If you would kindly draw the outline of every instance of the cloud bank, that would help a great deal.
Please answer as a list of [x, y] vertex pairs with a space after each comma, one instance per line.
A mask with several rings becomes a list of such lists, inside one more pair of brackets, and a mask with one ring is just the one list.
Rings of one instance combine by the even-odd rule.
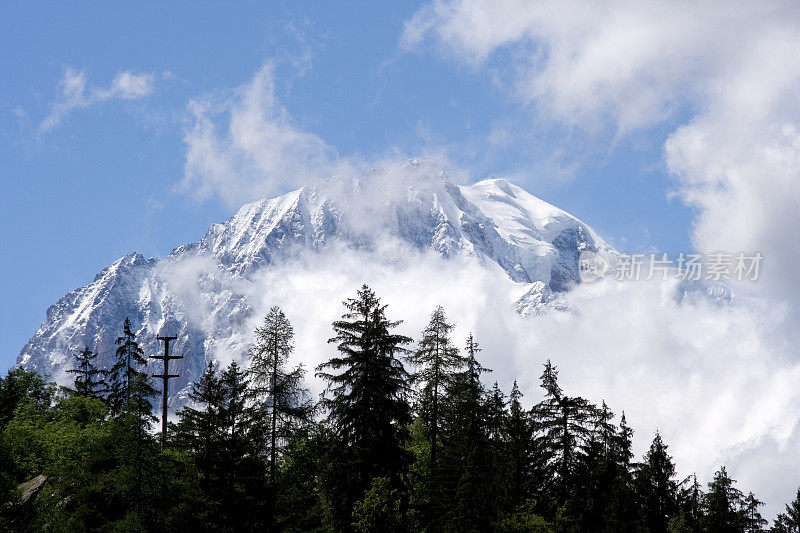
[[342, 300], [353, 296], [362, 283], [368, 283], [388, 306], [388, 317], [403, 320], [401, 332], [417, 340], [435, 306], [443, 304], [449, 319], [457, 324], [452, 338], [459, 347], [470, 332], [481, 343], [483, 364], [495, 371], [486, 377], [487, 386], [495, 379], [507, 393], [516, 378], [530, 407], [543, 397], [538, 378], [548, 357], [559, 367], [562, 387], [570, 394], [581, 395], [599, 404], [604, 399], [619, 416], [623, 410], [636, 432], [634, 442], [637, 455], [643, 454], [657, 428], [665, 438], [684, 476], [694, 471], [705, 481], [724, 463], [742, 483], [777, 510], [797, 482], [784, 474], [800, 469], [797, 420], [800, 415], [800, 366], [786, 359], [789, 349], [781, 332], [787, 310], [764, 300], [741, 298], [728, 306], [695, 295], [681, 298], [674, 282], [619, 282], [612, 279], [581, 285], [566, 295], [569, 311], [553, 310], [542, 316], [525, 318], [516, 313], [514, 303], [521, 290], [498, 266], [461, 256], [445, 259], [431, 251], [424, 252], [386, 235], [372, 252], [356, 251], [333, 243], [323, 251], [266, 267], [244, 278], [224, 273], [212, 261], [194, 257], [165, 265], [161, 274], [168, 290], [182, 302], [194, 327], [216, 338], [231, 318], [218, 312], [219, 299], [236, 302], [235, 310], [248, 309], [245, 319], [237, 312], [236, 325], [213, 348], [210, 356], [227, 365], [231, 360], [245, 361], [252, 333], [272, 305], [281, 305], [296, 329], [295, 362], [303, 362], [315, 397], [325, 385], [313, 376], [313, 369], [333, 355], [330, 324], [343, 314]]

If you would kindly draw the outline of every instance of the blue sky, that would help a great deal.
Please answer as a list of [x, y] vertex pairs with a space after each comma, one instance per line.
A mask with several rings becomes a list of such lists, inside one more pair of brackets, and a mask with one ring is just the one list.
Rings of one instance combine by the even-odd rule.
[[[163, 256], [176, 246], [199, 239], [210, 224], [228, 218], [237, 207], [213, 195], [200, 202], [177, 187], [184, 175], [189, 100], [219, 97], [249, 82], [264, 64], [274, 64], [275, 95], [297, 129], [316, 134], [341, 155], [368, 157], [389, 153], [411, 156], [443, 150], [461, 180], [504, 175], [533, 193], [583, 219], [623, 251], [690, 250], [691, 210], [678, 200], [667, 199], [673, 185], [663, 159], [664, 141], [689, 112], [680, 109], [664, 121], [620, 138], [610, 126], [586, 133], [542, 117], [504, 81], [514, 61], [513, 52], [498, 51], [487, 68], [449, 60], [445, 53], [400, 46], [404, 25], [421, 6], [413, 2], [312, 2], [234, 3], [221, 8], [202, 1], [120, 5], [100, 2], [82, 6], [55, 2], [47, 4], [5, 4], [0, 21], [0, 176], [0, 223], [3, 229], [2, 293], [6, 301], [0, 312], [0, 367], [9, 367], [26, 341], [44, 319], [46, 309], [65, 293], [91, 281], [95, 273], [125, 253], [137, 251], [147, 256]], [[112, 92], [113, 82], [122, 73], [148, 77], [148, 88], [140, 93]], [[85, 86], [81, 105], [65, 106], [64, 83], [71, 76], [82, 76]], [[487, 148], [486, 139], [500, 129], [505, 137], [501, 147]]]

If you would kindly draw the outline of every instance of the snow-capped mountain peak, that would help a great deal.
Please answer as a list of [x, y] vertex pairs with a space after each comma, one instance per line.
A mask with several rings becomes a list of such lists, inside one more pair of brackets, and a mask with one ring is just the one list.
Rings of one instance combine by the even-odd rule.
[[[178, 362], [177, 392], [201, 374], [209, 357], [221, 345], [238, 352], [246, 351], [246, 340], [241, 330], [253, 309], [246, 295], [238, 291], [236, 279], [249, 280], [261, 270], [319, 254], [334, 244], [366, 253], [379, 253], [382, 243], [393, 239], [424, 253], [433, 253], [445, 259], [457, 257], [477, 258], [485, 265], [502, 269], [526, 294], [515, 306], [521, 314], [531, 314], [578, 281], [578, 256], [584, 249], [606, 254], [614, 251], [583, 222], [502, 179], [489, 179], [467, 186], [456, 186], [440, 168], [412, 159], [393, 169], [374, 169], [361, 177], [332, 177], [273, 198], [259, 200], [242, 206], [228, 221], [210, 226], [200, 241], [175, 248], [165, 259], [146, 259], [138, 254], [128, 254], [101, 271], [91, 283], [64, 296], [48, 310], [45, 321], [21, 351], [18, 363], [65, 381], [70, 355], [88, 345], [100, 353], [102, 363], [110, 364], [120, 323], [128, 316], [135, 323], [146, 351], [158, 351], [154, 336], [166, 328], [179, 337], [178, 345], [192, 356]], [[183, 269], [179, 277], [170, 274], [172, 265], [198, 263], [197, 269]]]

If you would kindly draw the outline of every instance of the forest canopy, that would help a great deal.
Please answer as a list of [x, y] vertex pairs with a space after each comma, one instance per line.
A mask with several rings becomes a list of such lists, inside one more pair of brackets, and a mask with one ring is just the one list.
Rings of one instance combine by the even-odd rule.
[[[741, 490], [724, 466], [703, 486], [694, 475], [681, 480], [663, 437], [656, 432], [645, 455], [637, 458], [632, 451], [633, 429], [604, 402], [600, 406], [561, 388], [557, 366], [550, 359], [542, 361], [541, 398], [525, 399], [515, 381], [508, 391], [490, 380], [491, 370], [483, 366], [478, 338], [454, 339], [444, 308], [436, 307], [417, 342], [395, 332], [401, 321], [392, 317], [378, 296], [366, 284], [344, 303], [343, 316], [332, 324], [332, 358], [315, 369], [306, 369], [294, 359], [294, 329], [281, 308], [272, 307], [255, 333], [245, 366], [235, 362], [224, 368], [212, 360], [164, 435], [156, 433], [153, 406], [159, 393], [152, 381], [152, 369], [126, 319], [112, 368], [97, 368], [91, 346], [74, 355], [72, 387], [59, 387], [34, 373], [16, 367], [0, 379], [0, 531], [263, 531], [590, 532], [599, 531], [676, 532], [798, 532], [800, 527], [800, 492], [768, 529], [755, 494]], [[316, 402], [305, 385], [309, 370], [328, 385]]]

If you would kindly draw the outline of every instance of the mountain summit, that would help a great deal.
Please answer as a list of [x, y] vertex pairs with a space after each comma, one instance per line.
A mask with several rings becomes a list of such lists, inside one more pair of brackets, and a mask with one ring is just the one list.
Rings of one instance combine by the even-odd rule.
[[[435, 166], [412, 159], [391, 170], [372, 170], [360, 178], [333, 177], [279, 196], [246, 204], [226, 222], [212, 225], [200, 241], [180, 246], [163, 259], [147, 259], [135, 253], [124, 256], [100, 272], [89, 285], [70, 292], [48, 309], [45, 321], [19, 353], [18, 364], [65, 382], [72, 355], [87, 345], [99, 352], [101, 364], [108, 366], [114, 354], [114, 341], [125, 316], [132, 319], [145, 352], [157, 352], [156, 335], [168, 333], [178, 336], [177, 347], [188, 356], [177, 364], [180, 375], [173, 400], [188, 383], [200, 377], [214, 350], [222, 347], [243, 356], [249, 333], [241, 330], [253, 312], [246, 293], [237, 289], [237, 283], [253, 278], [260, 270], [301, 262], [336, 246], [371, 254], [382, 254], [382, 244], [394, 240], [421, 252], [432, 252], [445, 259], [458, 257], [475, 258], [488, 268], [501, 268], [526, 294], [516, 304], [520, 314], [536, 313], [554, 295], [579, 282], [578, 257], [583, 250], [613, 254], [611, 247], [583, 222], [502, 179], [488, 179], [469, 186], [456, 186]], [[180, 275], [175, 275], [176, 264], [181, 266]]]

